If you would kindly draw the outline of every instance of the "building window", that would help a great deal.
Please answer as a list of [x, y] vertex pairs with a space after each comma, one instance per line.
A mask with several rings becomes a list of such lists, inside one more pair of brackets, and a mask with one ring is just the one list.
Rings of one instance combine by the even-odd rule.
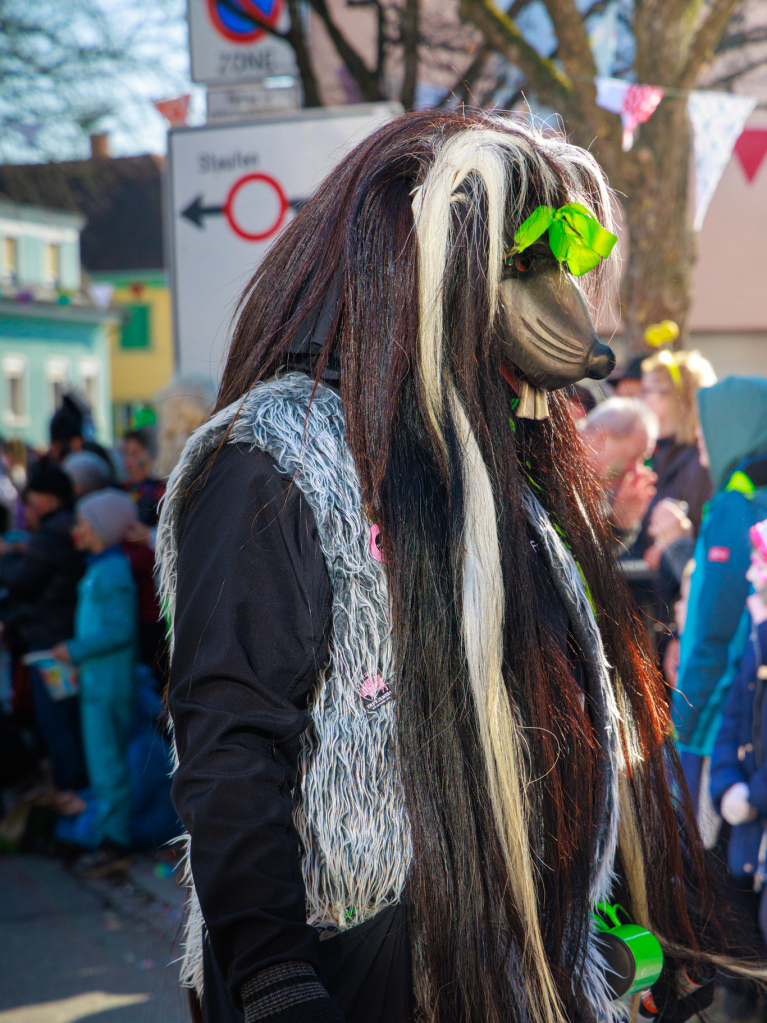
[[59, 283], [60, 277], [60, 249], [58, 245], [53, 243], [46, 243], [44, 249], [44, 279], [46, 284], [50, 286], [55, 286]]
[[2, 275], [5, 280], [15, 284], [17, 278], [18, 266], [18, 243], [16, 238], [12, 237], [4, 237], [2, 240]]
[[99, 363], [95, 360], [83, 360], [80, 364], [80, 375], [82, 388], [84, 396], [92, 414], [96, 413], [99, 402]]
[[26, 360], [21, 356], [6, 356], [3, 361], [3, 369], [5, 380], [5, 420], [11, 424], [16, 424], [26, 421], [27, 414], [26, 375]]
[[69, 369], [68, 360], [59, 358], [53, 358], [48, 361], [46, 368], [46, 373], [49, 383], [50, 405], [51, 411], [55, 411], [61, 405], [64, 395], [68, 390]]
[[120, 347], [126, 349], [149, 348], [151, 342], [150, 319], [151, 308], [149, 304], [126, 304], [125, 309], [125, 318], [122, 325], [120, 341]]

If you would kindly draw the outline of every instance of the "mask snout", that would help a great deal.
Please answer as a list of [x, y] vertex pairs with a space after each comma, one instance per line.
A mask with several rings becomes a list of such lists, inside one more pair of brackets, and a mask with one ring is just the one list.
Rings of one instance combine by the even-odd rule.
[[616, 362], [616, 357], [614, 352], [609, 346], [597, 341], [589, 353], [587, 372], [588, 378], [596, 380], [602, 380], [608, 377], [612, 373], [615, 368]]

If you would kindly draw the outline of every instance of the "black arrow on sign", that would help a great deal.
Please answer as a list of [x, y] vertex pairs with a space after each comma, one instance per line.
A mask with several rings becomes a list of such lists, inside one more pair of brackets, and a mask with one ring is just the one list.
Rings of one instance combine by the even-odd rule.
[[[204, 219], [206, 216], [219, 215], [224, 212], [224, 206], [204, 206], [204, 199], [202, 195], [198, 195], [185, 209], [181, 211], [181, 216], [186, 218], [200, 229], [204, 229]], [[309, 200], [303, 198], [289, 200], [289, 207], [297, 211]]]
[[203, 206], [203, 195], [198, 195], [181, 213], [181, 217], [186, 217], [190, 222], [194, 223], [197, 227], [202, 229], [205, 216], [222, 214], [224, 209], [222, 205], [216, 206]]

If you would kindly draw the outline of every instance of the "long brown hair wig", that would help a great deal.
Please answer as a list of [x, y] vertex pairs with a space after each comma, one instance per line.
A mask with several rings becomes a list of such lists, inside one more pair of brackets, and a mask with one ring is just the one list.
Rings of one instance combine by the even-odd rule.
[[[616, 571], [597, 487], [562, 398], [552, 393], [549, 419], [516, 419], [514, 392], [500, 372], [504, 326], [497, 312], [503, 243], [539, 204], [584, 203], [609, 226], [609, 197], [603, 176], [591, 155], [519, 122], [474, 111], [406, 114], [376, 131], [344, 159], [278, 238], [244, 294], [218, 398], [219, 409], [237, 401], [256, 384], [295, 364], [306, 324], [323, 309], [324, 342], [313, 354], [309, 369], [318, 378], [330, 368], [339, 373], [348, 444], [356, 462], [367, 512], [383, 536], [394, 636], [398, 751], [414, 847], [409, 893], [415, 952], [426, 980], [428, 1008], [437, 1023], [500, 1023], [513, 1019], [587, 1019], [596, 1011], [583, 994], [595, 874], [602, 870], [612, 890], [679, 960], [726, 951], [716, 903], [670, 730], [663, 689], [625, 585]], [[609, 664], [619, 729], [620, 813], [618, 844], [598, 863], [597, 837], [604, 818], [604, 748], [576, 669], [581, 653], [557, 641], [522, 503], [523, 488], [530, 486], [576, 559], [593, 603]], [[598, 298], [599, 270], [586, 283]]]

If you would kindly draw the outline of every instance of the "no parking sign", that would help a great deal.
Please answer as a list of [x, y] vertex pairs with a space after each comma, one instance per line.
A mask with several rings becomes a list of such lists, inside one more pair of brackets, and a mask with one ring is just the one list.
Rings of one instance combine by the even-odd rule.
[[169, 233], [178, 371], [203, 375], [217, 383], [232, 315], [239, 295], [275, 237], [343, 155], [371, 131], [400, 111], [398, 104], [375, 104], [306, 112], [253, 123], [173, 129], [168, 142], [170, 197]]
[[290, 45], [263, 28], [262, 22], [282, 32], [289, 28], [290, 21], [285, 0], [187, 0], [192, 80], [210, 85], [227, 85], [258, 81], [272, 76], [297, 75], [294, 51]]

